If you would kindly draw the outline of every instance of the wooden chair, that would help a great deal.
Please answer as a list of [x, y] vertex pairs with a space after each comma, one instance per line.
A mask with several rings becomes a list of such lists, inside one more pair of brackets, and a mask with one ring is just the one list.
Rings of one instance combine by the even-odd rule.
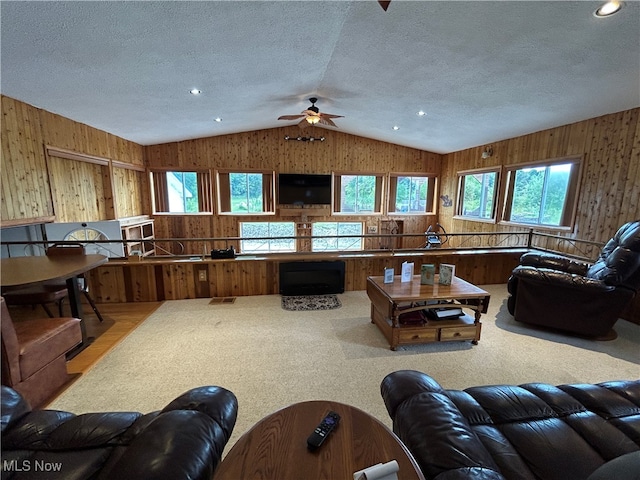
[[4, 298], [0, 296], [1, 330], [1, 356], [2, 384], [11, 387], [25, 397], [33, 408], [39, 407], [70, 379], [66, 369], [66, 354], [82, 342], [80, 320], [75, 318], [42, 318], [23, 320], [13, 323]]
[[[66, 282], [56, 282], [8, 290], [3, 294], [8, 305], [41, 305], [50, 318], [54, 316], [47, 305], [53, 303], [58, 304], [58, 316], [63, 317], [63, 300], [68, 296], [68, 292]], [[84, 247], [80, 244], [55, 244], [47, 249], [46, 256], [71, 255], [85, 255]], [[87, 282], [83, 275], [78, 277], [79, 283], [79, 289], [84, 295], [90, 305], [97, 316], [100, 322], [104, 321], [93, 299], [90, 295]]]

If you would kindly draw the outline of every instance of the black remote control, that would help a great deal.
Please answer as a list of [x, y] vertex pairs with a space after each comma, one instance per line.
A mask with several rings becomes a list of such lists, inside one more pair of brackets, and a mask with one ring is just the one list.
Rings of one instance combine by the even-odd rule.
[[307, 439], [307, 446], [309, 450], [314, 450], [321, 446], [327, 437], [334, 429], [338, 424], [340, 420], [340, 416], [337, 412], [330, 411]]

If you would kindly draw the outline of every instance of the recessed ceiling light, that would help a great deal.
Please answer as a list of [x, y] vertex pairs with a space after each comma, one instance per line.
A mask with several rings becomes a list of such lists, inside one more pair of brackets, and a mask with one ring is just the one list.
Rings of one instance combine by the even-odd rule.
[[417, 115], [420, 116], [425, 116], [426, 114], [427, 113], [421, 110], [417, 112]]
[[219, 123], [220, 122], [223, 120], [219, 117], [216, 117], [214, 120], [214, 121]]
[[399, 126], [396, 125], [392, 127], [394, 131], [395, 130], [399, 130]]
[[605, 3], [594, 12], [594, 15], [599, 18], [602, 18], [610, 16], [618, 12], [622, 7], [622, 2], [616, 0], [612, 0]]
[[191, 89], [190, 92], [193, 95], [197, 95], [201, 94], [201, 90], [194, 88], [195, 89]]

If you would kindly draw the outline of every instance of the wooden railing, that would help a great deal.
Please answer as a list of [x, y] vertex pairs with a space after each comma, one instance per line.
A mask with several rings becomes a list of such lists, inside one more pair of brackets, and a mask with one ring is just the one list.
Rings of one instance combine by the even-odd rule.
[[[363, 249], [343, 251], [342, 253], [352, 252], [412, 252], [434, 248], [427, 243], [425, 234], [377, 234], [273, 237], [269, 236], [245, 238], [240, 237], [182, 238], [159, 238], [152, 240], [156, 249], [156, 257], [178, 257], [209, 256], [211, 249], [234, 247], [239, 255], [266, 255], [283, 253], [275, 251], [242, 252], [241, 245], [243, 240], [259, 241], [284, 240], [301, 240], [310, 241], [316, 239], [362, 239]], [[566, 255], [579, 260], [592, 262], [596, 260], [604, 244], [600, 242], [592, 242], [532, 230], [504, 232], [429, 233], [440, 238], [441, 244], [438, 248], [442, 250], [497, 249], [513, 248], [517, 249], [526, 248]], [[12, 251], [21, 256], [31, 247], [29, 254], [44, 254], [46, 247], [52, 244], [73, 244], [78, 242], [34, 240], [36, 241], [4, 241], [0, 244], [6, 246], [10, 257]], [[88, 248], [95, 244], [98, 253], [102, 253], [114, 258], [125, 258], [113, 253], [109, 246], [117, 244], [125, 244], [133, 242], [125, 240], [89, 240], [82, 242]], [[383, 241], [390, 239], [424, 239], [423, 243], [413, 242], [419, 247], [407, 248], [367, 248], [367, 244], [392, 243]], [[326, 253], [326, 250], [316, 252], [298, 252], [313, 254]]]

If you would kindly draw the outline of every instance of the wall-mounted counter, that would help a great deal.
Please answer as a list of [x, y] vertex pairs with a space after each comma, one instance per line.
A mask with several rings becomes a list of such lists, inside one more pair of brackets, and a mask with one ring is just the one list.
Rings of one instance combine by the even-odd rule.
[[446, 263], [456, 265], [456, 275], [476, 285], [505, 283], [520, 257], [527, 250], [522, 248], [507, 249], [467, 249], [463, 250], [441, 249], [410, 251], [381, 251], [342, 253], [303, 253], [256, 255], [240, 255], [234, 259], [215, 259], [196, 257], [148, 257], [136, 262], [125, 260], [113, 260], [90, 272], [90, 285], [93, 296], [98, 303], [117, 302], [150, 301], [235, 296], [279, 294], [279, 266], [280, 262], [331, 260], [343, 260], [345, 264], [345, 291], [365, 290], [367, 276], [381, 275], [385, 268], [394, 268], [398, 274], [404, 261], [414, 262], [418, 272], [421, 264], [435, 264]]

